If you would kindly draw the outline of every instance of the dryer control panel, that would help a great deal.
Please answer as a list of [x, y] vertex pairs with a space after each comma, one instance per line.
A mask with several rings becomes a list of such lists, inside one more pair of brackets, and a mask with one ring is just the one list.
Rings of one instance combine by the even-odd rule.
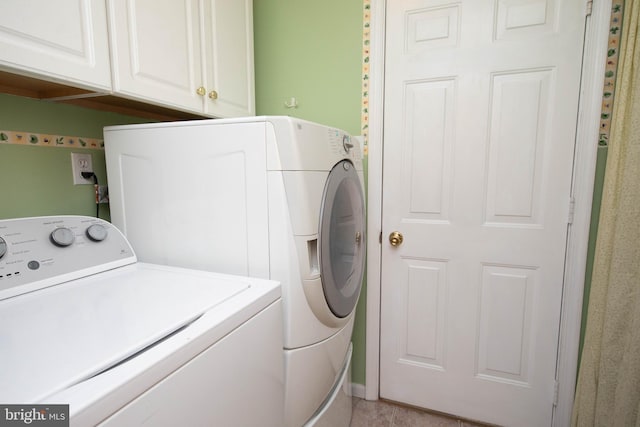
[[136, 257], [130, 245], [120, 231], [111, 224], [98, 218], [79, 216], [48, 216], [41, 217], [0, 220], [0, 300], [36, 290], [136, 262]]
[[362, 152], [360, 148], [360, 142], [350, 135], [337, 129], [327, 128], [327, 142], [331, 151], [334, 155], [352, 160], [352, 162], [357, 163], [362, 160]]

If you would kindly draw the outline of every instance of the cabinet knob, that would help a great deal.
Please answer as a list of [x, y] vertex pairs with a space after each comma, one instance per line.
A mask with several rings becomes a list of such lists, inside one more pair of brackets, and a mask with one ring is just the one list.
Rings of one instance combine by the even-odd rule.
[[200, 96], [204, 96], [206, 93], [206, 89], [202, 86], [196, 90], [196, 93]]
[[209, 96], [210, 99], [215, 100], [218, 98], [218, 94], [217, 91], [213, 90], [211, 91], [210, 91], [208, 96]]

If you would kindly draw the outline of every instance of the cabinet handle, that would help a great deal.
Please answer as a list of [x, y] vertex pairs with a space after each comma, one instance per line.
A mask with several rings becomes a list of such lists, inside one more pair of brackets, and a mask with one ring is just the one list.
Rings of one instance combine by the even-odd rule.
[[209, 96], [210, 99], [215, 100], [218, 98], [218, 94], [217, 91], [213, 90], [211, 91], [210, 91], [208, 96]]
[[200, 96], [204, 96], [206, 94], [206, 90], [205, 88], [201, 86], [196, 91], [196, 93]]

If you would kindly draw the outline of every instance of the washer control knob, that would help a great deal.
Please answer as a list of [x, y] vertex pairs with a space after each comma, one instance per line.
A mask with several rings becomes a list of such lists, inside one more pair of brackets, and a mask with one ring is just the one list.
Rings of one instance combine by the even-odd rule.
[[6, 254], [7, 248], [7, 244], [5, 240], [1, 237], [0, 238], [0, 259]]
[[100, 224], [94, 224], [87, 228], [86, 233], [87, 237], [91, 240], [95, 242], [100, 242], [106, 239], [108, 233], [107, 228]]
[[65, 247], [69, 246], [73, 244], [75, 240], [75, 236], [73, 232], [68, 228], [64, 227], [60, 227], [55, 229], [50, 236], [52, 242], [57, 246], [61, 247]]

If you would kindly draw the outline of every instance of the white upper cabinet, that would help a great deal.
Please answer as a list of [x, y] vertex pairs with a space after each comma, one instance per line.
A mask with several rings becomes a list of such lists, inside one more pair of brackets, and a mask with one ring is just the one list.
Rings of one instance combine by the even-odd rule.
[[79, 87], [108, 91], [111, 87], [106, 11], [104, 0], [57, 0], [53, 1], [33, 0], [0, 0], [0, 69], [55, 81], [69, 83]]
[[143, 99], [163, 105], [195, 112], [202, 112], [202, 97], [197, 94], [197, 89], [201, 84], [201, 48], [200, 44], [198, 6], [196, 0], [173, 0], [169, 1], [147, 0], [110, 0], [109, 4], [113, 81], [113, 89], [115, 93], [137, 99]]
[[224, 117], [255, 115], [253, 28], [252, 0], [205, 0], [200, 2], [204, 14], [205, 56], [205, 68], [204, 74], [207, 91], [205, 106], [205, 112], [209, 115]]
[[110, 27], [114, 94], [155, 103], [177, 109], [214, 117], [229, 117], [255, 114], [254, 97], [252, 0], [109, 0]]

